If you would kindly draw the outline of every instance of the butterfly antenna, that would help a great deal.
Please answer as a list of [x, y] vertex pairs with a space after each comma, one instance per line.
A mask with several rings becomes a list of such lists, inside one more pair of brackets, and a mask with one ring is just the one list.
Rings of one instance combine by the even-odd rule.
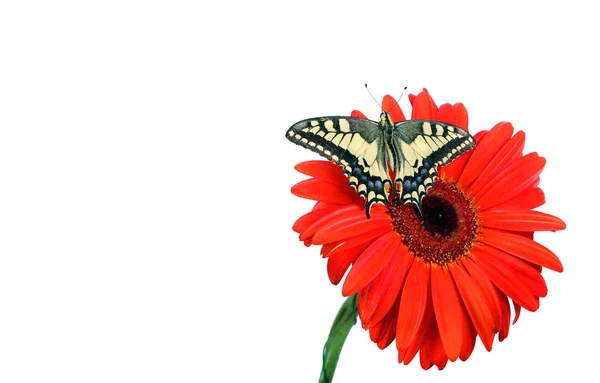
[[365, 88], [369, 94], [376, 103], [380, 108], [380, 109], [384, 109], [383, 108], [379, 102], [377, 100], [372, 94], [369, 90], [367, 85], [365, 82]]
[[396, 103], [399, 105], [401, 98], [402, 100], [403, 95], [407, 88], [407, 86], [405, 86], [400, 96], [397, 100]]

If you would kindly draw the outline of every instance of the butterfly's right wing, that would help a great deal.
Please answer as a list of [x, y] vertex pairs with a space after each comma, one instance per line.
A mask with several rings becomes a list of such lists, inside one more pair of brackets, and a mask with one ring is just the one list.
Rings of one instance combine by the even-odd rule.
[[344, 174], [348, 177], [349, 183], [366, 201], [366, 213], [368, 218], [371, 205], [375, 203], [387, 204], [388, 198], [388, 191], [391, 183], [387, 167], [387, 149], [381, 130], [376, 122], [361, 118], [332, 116], [314, 118], [303, 120], [296, 123], [287, 131], [286, 136], [291, 142], [309, 149], [343, 167]]
[[420, 210], [422, 200], [429, 188], [433, 186], [434, 181], [437, 176], [437, 165], [446, 165], [462, 154], [474, 148], [475, 142], [472, 136], [466, 131], [458, 127], [437, 121], [421, 120], [408, 120], [395, 124], [390, 143], [391, 159], [391, 165], [396, 174], [395, 182], [396, 186], [402, 185], [400, 199], [402, 203], [414, 202]]

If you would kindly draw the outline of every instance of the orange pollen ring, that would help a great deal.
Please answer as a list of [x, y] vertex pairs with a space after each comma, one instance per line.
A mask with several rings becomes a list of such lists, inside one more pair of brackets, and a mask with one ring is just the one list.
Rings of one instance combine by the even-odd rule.
[[476, 210], [463, 192], [455, 185], [441, 179], [437, 178], [422, 202], [422, 215], [419, 214], [415, 205], [411, 203], [403, 204], [399, 201], [398, 194], [394, 192], [390, 194], [388, 206], [388, 215], [392, 218], [394, 229], [401, 237], [403, 243], [415, 256], [419, 257], [426, 263], [446, 266], [456, 262], [468, 254], [477, 237], [478, 225]]

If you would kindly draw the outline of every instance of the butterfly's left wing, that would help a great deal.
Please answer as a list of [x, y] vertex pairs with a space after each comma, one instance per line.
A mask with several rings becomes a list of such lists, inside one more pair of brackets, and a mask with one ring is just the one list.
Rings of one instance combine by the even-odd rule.
[[343, 167], [344, 174], [348, 177], [349, 183], [361, 195], [366, 199], [366, 213], [368, 218], [371, 205], [375, 203], [387, 204], [388, 198], [388, 192], [391, 182], [387, 167], [387, 159], [388, 153], [383, 135], [378, 123], [365, 119], [339, 116], [313, 118], [300, 121], [291, 126], [285, 136], [292, 142], [307, 148]]
[[395, 184], [397, 189], [401, 188], [400, 197], [402, 203], [411, 202], [415, 203], [420, 211], [422, 200], [433, 183], [437, 174], [437, 166], [447, 164], [462, 154], [472, 149], [476, 145], [473, 137], [466, 131], [458, 127], [441, 122], [425, 120], [408, 120], [395, 124], [389, 144], [391, 153], [391, 167], [396, 173]]

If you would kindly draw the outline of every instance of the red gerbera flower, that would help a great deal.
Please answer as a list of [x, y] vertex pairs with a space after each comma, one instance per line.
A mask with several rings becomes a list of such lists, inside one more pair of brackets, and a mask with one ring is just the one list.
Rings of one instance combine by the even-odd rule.
[[[546, 296], [547, 288], [541, 273], [543, 267], [560, 272], [564, 269], [556, 255], [533, 239], [533, 232], [563, 230], [566, 226], [562, 219], [534, 210], [544, 203], [544, 192], [537, 186], [546, 160], [535, 153], [523, 154], [525, 135], [521, 130], [514, 134], [511, 123], [501, 122], [489, 130], [475, 134], [476, 148], [439, 170], [439, 176], [422, 202], [422, 216], [413, 204], [400, 204], [393, 190], [387, 205], [375, 205], [371, 211], [371, 219], [366, 219], [364, 201], [349, 184], [340, 167], [329, 161], [308, 161], [297, 165], [296, 170], [312, 177], [295, 185], [291, 190], [295, 195], [318, 201], [313, 210], [296, 221], [293, 227], [306, 245], [322, 245], [321, 254], [328, 260], [327, 269], [331, 282], [337, 285], [352, 265], [341, 288], [344, 296], [358, 295], [358, 313], [363, 326], [382, 350], [395, 340], [400, 362], [407, 364], [419, 353], [422, 368], [428, 369], [435, 364], [441, 371], [448, 361], [465, 360], [471, 355], [477, 335], [487, 350], [491, 350], [496, 333], [501, 342], [508, 334], [511, 319], [510, 300], [515, 312], [513, 323], [517, 321], [522, 307], [530, 311], [538, 310], [540, 297]], [[437, 106], [425, 90], [416, 96], [409, 96], [413, 107], [411, 118], [437, 120], [468, 129], [467, 109], [461, 104]], [[385, 96], [382, 105], [394, 122], [406, 119], [393, 97]], [[361, 112], [353, 111], [352, 116], [366, 118]]]

